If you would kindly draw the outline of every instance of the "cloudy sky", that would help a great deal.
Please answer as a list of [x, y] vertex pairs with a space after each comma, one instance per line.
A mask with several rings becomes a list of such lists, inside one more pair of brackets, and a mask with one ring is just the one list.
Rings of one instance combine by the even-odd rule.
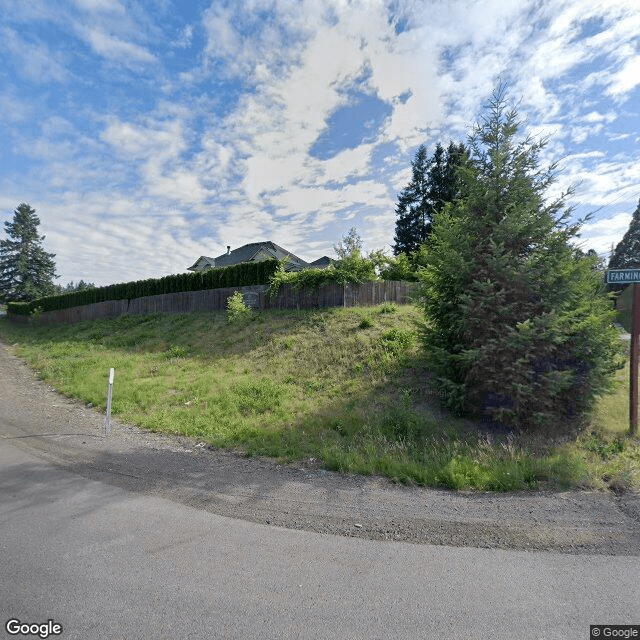
[[61, 284], [83, 279], [100, 285], [182, 272], [201, 255], [214, 256], [248, 242], [271, 239], [309, 261], [326, 254], [355, 225], [368, 250], [392, 247], [397, 194], [409, 181], [411, 161], [418, 145], [463, 141], [497, 84], [504, 82], [530, 133], [548, 136], [547, 161], [559, 161], [561, 186], [574, 184], [576, 215], [594, 214], [582, 233], [585, 249], [593, 248], [604, 257], [625, 232], [640, 195], [640, 8], [635, 0], [71, 0], [0, 0], [0, 138], [0, 223], [11, 219], [18, 204], [26, 201], [38, 211], [47, 251], [55, 252]]

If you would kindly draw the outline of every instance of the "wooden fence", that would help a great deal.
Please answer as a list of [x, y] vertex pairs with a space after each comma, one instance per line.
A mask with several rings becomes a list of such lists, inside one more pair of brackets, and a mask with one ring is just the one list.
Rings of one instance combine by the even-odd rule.
[[[43, 323], [73, 323], [107, 317], [123, 315], [141, 315], [159, 313], [187, 313], [197, 311], [226, 311], [228, 298], [238, 291], [242, 293], [245, 304], [255, 309], [298, 309], [336, 307], [369, 306], [389, 302], [400, 304], [410, 303], [416, 290], [415, 282], [377, 281], [358, 285], [352, 284], [343, 285], [333, 284], [314, 290], [295, 291], [291, 285], [283, 286], [278, 296], [271, 298], [266, 294], [267, 286], [263, 285], [175, 293], [95, 303], [67, 309], [50, 311], [39, 314], [38, 320]], [[27, 321], [31, 318], [9, 314], [10, 319], [18, 321]]]

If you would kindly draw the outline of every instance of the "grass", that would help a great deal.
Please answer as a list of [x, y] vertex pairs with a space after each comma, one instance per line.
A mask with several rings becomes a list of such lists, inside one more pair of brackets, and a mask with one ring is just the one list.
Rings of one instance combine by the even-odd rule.
[[383, 305], [371, 308], [300, 311], [266, 311], [241, 315], [231, 323], [224, 312], [122, 317], [71, 325], [14, 324], [0, 317], [0, 336], [59, 392], [104, 409], [106, 402], [106, 382], [110, 366], [116, 368], [112, 412], [122, 420], [161, 433], [190, 435], [219, 447], [233, 448], [247, 455], [266, 455], [285, 461], [316, 459], [327, 469], [353, 473], [382, 474], [395, 481], [427, 486], [498, 491], [549, 488], [590, 487], [621, 491], [640, 487], [640, 440], [628, 436], [628, 374], [623, 373], [613, 395], [601, 398], [588, 426], [580, 431], [558, 428], [554, 434], [520, 435], [494, 433], [475, 423], [458, 419], [440, 410], [429, 384], [418, 337], [421, 314], [412, 306]]

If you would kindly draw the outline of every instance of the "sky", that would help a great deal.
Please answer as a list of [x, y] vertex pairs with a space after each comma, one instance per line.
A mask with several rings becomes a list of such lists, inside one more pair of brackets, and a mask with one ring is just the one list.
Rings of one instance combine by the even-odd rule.
[[411, 161], [421, 143], [432, 153], [437, 142], [465, 141], [494, 90], [503, 83], [523, 122], [522, 133], [549, 139], [542, 158], [544, 164], [558, 162], [557, 190], [573, 186], [574, 218], [592, 217], [581, 228], [582, 249], [595, 249], [604, 259], [626, 231], [640, 196], [640, 8], [637, 0], [57, 0], [0, 1], [0, 224], [10, 220], [22, 201], [36, 209], [46, 250], [54, 253], [61, 286], [80, 279], [100, 285], [182, 273], [202, 255], [213, 257], [250, 242], [271, 240], [308, 261], [328, 255], [352, 226], [360, 233], [366, 251], [382, 249], [392, 253], [397, 196], [410, 179]]

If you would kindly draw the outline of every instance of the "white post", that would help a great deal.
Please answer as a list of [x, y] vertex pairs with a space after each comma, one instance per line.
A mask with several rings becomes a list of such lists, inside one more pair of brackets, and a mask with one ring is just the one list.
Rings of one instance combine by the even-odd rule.
[[114, 377], [114, 368], [110, 368], [108, 388], [107, 401], [107, 405], [106, 414], [103, 432], [103, 437], [109, 436], [111, 432], [110, 425], [110, 420], [112, 397], [112, 393]]

